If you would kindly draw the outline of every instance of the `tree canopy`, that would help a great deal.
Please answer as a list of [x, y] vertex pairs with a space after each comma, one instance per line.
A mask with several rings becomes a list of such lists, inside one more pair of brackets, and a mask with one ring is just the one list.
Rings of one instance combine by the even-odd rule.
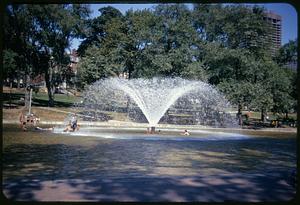
[[78, 49], [80, 60], [78, 67], [78, 78], [82, 88], [102, 78], [127, 74], [129, 78], [151, 78], [155, 76], [180, 77], [205, 81], [219, 88], [233, 104], [237, 105], [240, 113], [243, 107], [254, 110], [280, 112], [288, 112], [295, 108], [297, 95], [296, 88], [296, 74], [285, 66], [289, 61], [297, 61], [297, 40], [291, 41], [280, 49], [275, 57], [271, 57], [270, 46], [267, 42], [269, 26], [263, 17], [265, 11], [263, 7], [239, 5], [205, 4], [194, 4], [192, 10], [184, 4], [160, 4], [151, 9], [135, 10], [129, 10], [124, 13], [111, 6], [103, 7], [98, 10], [99, 16], [90, 19], [88, 6], [84, 5], [70, 4], [17, 5], [13, 4], [6, 7], [4, 18], [4, 78], [11, 78], [15, 76], [45, 74], [49, 97], [49, 104], [53, 106], [53, 91], [56, 79], [64, 77], [63, 73], [69, 61], [66, 55], [66, 50], [70, 45], [71, 40], [75, 38], [83, 39]]
[[84, 20], [89, 15], [89, 11], [86, 5], [54, 4], [44, 4], [40, 5], [36, 4], [14, 4], [6, 6], [5, 21], [4, 37], [4, 51], [6, 57], [10, 56], [14, 56], [14, 61], [11, 60], [9, 64], [4, 64], [4, 70], [9, 71], [14, 64], [11, 62], [15, 62], [18, 67], [19, 71], [24, 70], [25, 74], [29, 79], [32, 75], [41, 73], [45, 74], [45, 78], [49, 99], [49, 105], [53, 106], [54, 100], [53, 96], [54, 92], [55, 76], [59, 76], [59, 75], [69, 62], [65, 51], [70, 45], [70, 41], [81, 34]]

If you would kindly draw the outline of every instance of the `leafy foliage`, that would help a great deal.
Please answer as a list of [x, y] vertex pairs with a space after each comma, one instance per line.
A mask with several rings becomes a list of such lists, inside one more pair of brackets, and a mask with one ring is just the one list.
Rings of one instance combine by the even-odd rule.
[[194, 9], [189, 9], [185, 4], [160, 4], [152, 9], [136, 10], [130, 10], [123, 14], [117, 9], [110, 6], [99, 9], [99, 16], [88, 20], [89, 10], [86, 5], [66, 4], [41, 5], [10, 5], [6, 8], [4, 18], [4, 74], [5, 78], [23, 73], [34, 75], [41, 73], [45, 74], [49, 96], [49, 103], [53, 102], [53, 89], [55, 81], [63, 78], [69, 60], [64, 53], [73, 38], [81, 38], [82, 42], [78, 50], [81, 58], [78, 67], [78, 76], [81, 87], [91, 84], [99, 79], [126, 74], [131, 78], [152, 78], [156, 76], [181, 77], [206, 81], [220, 89], [232, 103], [236, 105], [240, 112], [243, 105], [253, 110], [280, 112], [288, 112], [295, 109], [297, 96], [296, 83], [296, 74], [284, 66], [290, 61], [297, 61], [297, 40], [291, 41], [280, 49], [276, 57], [272, 59], [269, 50], [269, 45], [266, 40], [269, 27], [263, 17], [264, 8], [255, 6], [211, 4], [194, 4]]
[[297, 62], [297, 47], [298, 43], [297, 39], [293, 41], [291, 40], [286, 44], [281, 47], [278, 51], [276, 57], [275, 55], [275, 60], [278, 64], [283, 66], [284, 65], [290, 62]]
[[[84, 20], [89, 14], [88, 8], [84, 5], [56, 4], [44, 4], [40, 5], [36, 4], [15, 4], [6, 6], [5, 19], [6, 26], [4, 30], [5, 38], [4, 47], [7, 56], [10, 50], [16, 53], [16, 62], [19, 67], [19, 70], [24, 70], [27, 76], [35, 74], [44, 73], [48, 92], [50, 106], [54, 106], [54, 93], [55, 75], [57, 76], [69, 62], [69, 60], [65, 53], [65, 49], [69, 47], [71, 39], [80, 35], [82, 25]], [[56, 74], [54, 74], [54, 67], [56, 70]]]

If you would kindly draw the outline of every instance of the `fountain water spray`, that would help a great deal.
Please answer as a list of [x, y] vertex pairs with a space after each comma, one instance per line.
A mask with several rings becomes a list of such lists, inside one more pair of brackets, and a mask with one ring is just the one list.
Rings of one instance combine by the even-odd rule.
[[150, 79], [131, 79], [111, 78], [97, 81], [93, 84], [84, 92], [83, 109], [86, 115], [96, 115], [95, 113], [103, 111], [113, 111], [124, 112], [128, 111], [128, 103], [130, 102], [137, 105], [144, 115], [148, 122], [150, 127], [154, 127], [157, 125], [168, 109], [186, 109], [193, 110], [193, 113], [197, 113], [198, 122], [204, 122], [205, 119], [216, 122], [223, 121], [220, 113], [225, 113], [229, 107], [229, 103], [220, 92], [210, 85], [201, 81], [188, 80], [180, 78], [156, 78]]

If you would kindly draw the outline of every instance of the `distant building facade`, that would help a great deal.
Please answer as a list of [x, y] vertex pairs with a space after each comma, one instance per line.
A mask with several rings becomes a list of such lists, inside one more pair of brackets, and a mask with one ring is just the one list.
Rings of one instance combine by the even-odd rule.
[[272, 56], [274, 56], [281, 46], [282, 32], [282, 17], [272, 11], [269, 11], [264, 13], [264, 20], [269, 24], [271, 28], [268, 35], [269, 38], [268, 39], [270, 46], [271, 50], [270, 51]]
[[79, 61], [79, 57], [77, 51], [74, 49], [73, 49], [70, 54], [70, 62], [69, 67], [75, 75], [76, 73], [77, 75], [77, 65]]
[[75, 49], [71, 49], [73, 50], [68, 54], [70, 59], [70, 62], [68, 66], [67, 65], [67, 70], [65, 78], [61, 85], [62, 88], [65, 89], [68, 87], [72, 87], [74, 88], [75, 86], [77, 75], [78, 64], [80, 60], [77, 51]]

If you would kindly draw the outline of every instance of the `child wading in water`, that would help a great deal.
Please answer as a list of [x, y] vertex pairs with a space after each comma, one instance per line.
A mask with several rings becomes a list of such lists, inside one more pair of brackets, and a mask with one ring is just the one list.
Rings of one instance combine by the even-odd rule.
[[78, 122], [77, 117], [77, 115], [75, 114], [73, 114], [71, 119], [69, 123], [65, 129], [62, 131], [66, 132], [71, 131], [71, 132], [78, 131], [80, 126], [78, 125], [77, 120]]
[[187, 136], [191, 134], [189, 133], [185, 128], [184, 133], [182, 133], [182, 135], [186, 135]]

